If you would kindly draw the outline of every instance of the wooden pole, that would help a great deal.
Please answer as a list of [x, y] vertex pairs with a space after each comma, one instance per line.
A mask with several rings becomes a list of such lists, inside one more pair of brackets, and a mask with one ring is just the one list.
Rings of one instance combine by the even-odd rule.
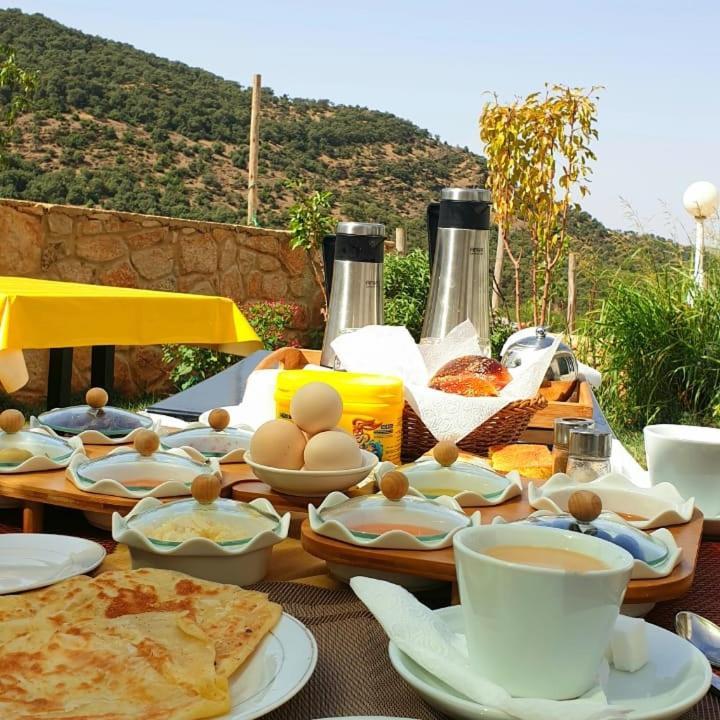
[[496, 250], [496, 255], [493, 276], [492, 305], [491, 306], [493, 311], [497, 311], [500, 305], [501, 297], [500, 293], [504, 255], [504, 229], [500, 224], [498, 227], [498, 238]]
[[576, 296], [576, 253], [570, 252], [568, 258], [568, 292], [567, 315], [567, 322], [568, 334], [572, 336], [575, 330]]
[[406, 242], [405, 229], [402, 227], [397, 227], [395, 230], [395, 247], [397, 254], [401, 255], [405, 255]]
[[257, 178], [259, 143], [259, 118], [261, 95], [261, 74], [255, 74], [253, 78], [249, 146], [248, 183], [247, 224], [255, 225], [258, 203]]

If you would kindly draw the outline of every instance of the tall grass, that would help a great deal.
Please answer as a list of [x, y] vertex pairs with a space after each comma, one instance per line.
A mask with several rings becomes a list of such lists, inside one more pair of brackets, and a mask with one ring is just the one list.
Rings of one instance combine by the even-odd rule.
[[706, 291], [697, 290], [688, 271], [677, 268], [670, 268], [651, 276], [632, 281], [618, 277], [611, 284], [599, 310], [587, 317], [582, 330], [581, 352], [589, 363], [601, 370], [604, 378], [597, 397], [610, 421], [618, 427], [639, 429], [647, 424], [660, 422], [702, 424], [720, 424], [720, 274], [716, 268], [710, 269]]

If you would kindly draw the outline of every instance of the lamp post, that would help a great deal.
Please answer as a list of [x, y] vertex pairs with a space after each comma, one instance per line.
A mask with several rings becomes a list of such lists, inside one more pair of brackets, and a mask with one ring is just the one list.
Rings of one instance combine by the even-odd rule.
[[714, 214], [718, 206], [718, 190], [712, 183], [705, 181], [700, 181], [692, 184], [687, 188], [683, 196], [683, 203], [685, 210], [696, 220], [696, 238], [694, 260], [694, 278], [697, 288], [704, 288], [705, 284], [704, 273], [704, 220]]

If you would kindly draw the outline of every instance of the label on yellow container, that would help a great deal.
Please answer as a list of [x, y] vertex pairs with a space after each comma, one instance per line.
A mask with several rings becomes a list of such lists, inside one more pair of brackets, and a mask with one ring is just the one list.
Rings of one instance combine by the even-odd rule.
[[279, 372], [275, 394], [276, 416], [282, 418], [289, 418], [290, 400], [299, 388], [311, 382], [324, 382], [336, 389], [343, 400], [343, 413], [338, 427], [353, 435], [361, 448], [376, 454], [379, 458], [399, 464], [401, 455], [402, 417], [404, 400], [402, 379], [389, 376], [332, 371], [298, 370], [288, 370]]

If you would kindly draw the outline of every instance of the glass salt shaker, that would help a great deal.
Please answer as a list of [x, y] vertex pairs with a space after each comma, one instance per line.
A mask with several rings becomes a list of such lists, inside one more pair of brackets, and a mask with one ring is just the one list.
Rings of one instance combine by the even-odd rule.
[[589, 428], [575, 428], [570, 430], [568, 452], [567, 473], [573, 481], [581, 483], [591, 481], [610, 472], [610, 460], [612, 444], [612, 437], [611, 432]]
[[554, 421], [554, 436], [552, 454], [552, 459], [553, 465], [552, 470], [553, 474], [558, 473], [564, 473], [567, 471], [569, 438], [570, 432], [573, 428], [591, 428], [593, 425], [593, 420], [585, 418], [556, 418]]

